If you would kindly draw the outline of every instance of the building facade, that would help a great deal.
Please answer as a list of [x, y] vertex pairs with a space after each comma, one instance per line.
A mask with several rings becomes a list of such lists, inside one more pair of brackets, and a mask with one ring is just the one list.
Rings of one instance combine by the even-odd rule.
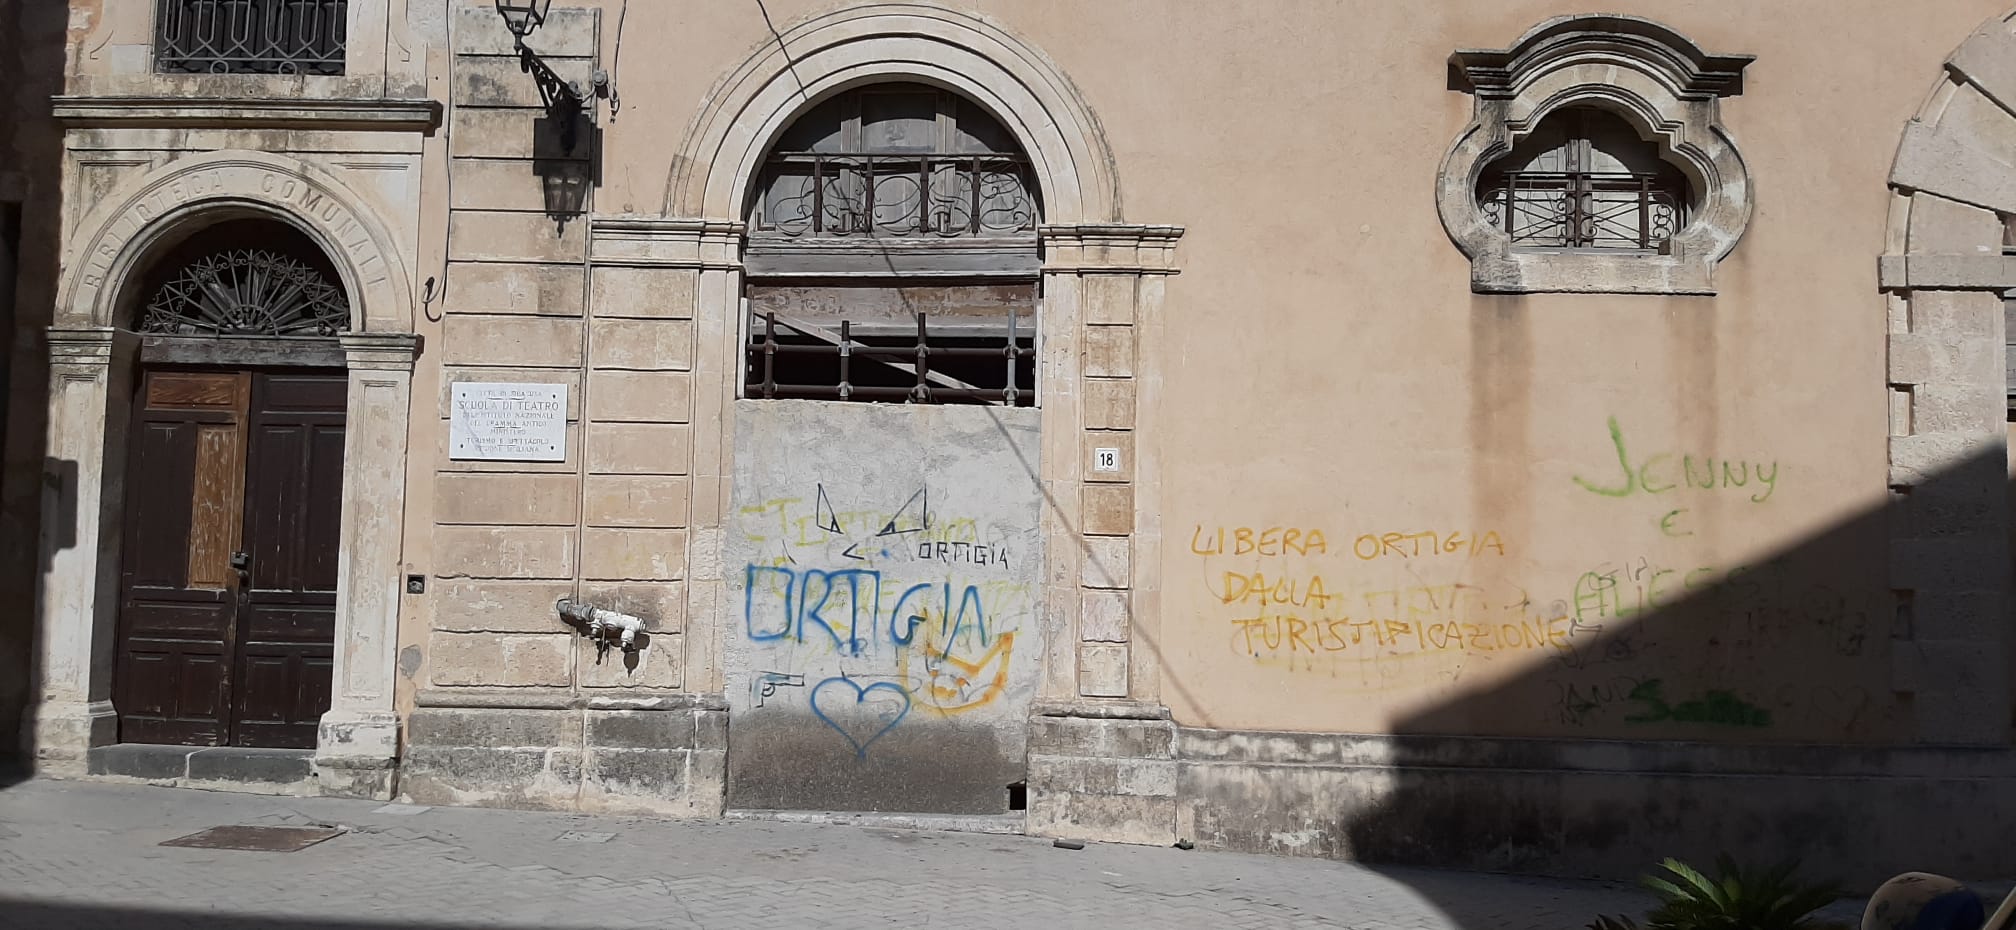
[[531, 22], [471, 0], [71, 0], [45, 53], [20, 56], [48, 89], [25, 97], [1, 197], [20, 218], [4, 498], [17, 597], [23, 743], [42, 772], [262, 790], [695, 817], [780, 810], [976, 817], [1040, 835], [1581, 875], [1629, 876], [1660, 855], [1798, 852], [1859, 877], [2010, 870], [2000, 796], [2014, 784], [2006, 291], [2016, 287], [2016, 26], [2001, 1], [1635, 4], [1604, 14], [1541, 0], [1412, 8], [1366, 3], [570, 2]]

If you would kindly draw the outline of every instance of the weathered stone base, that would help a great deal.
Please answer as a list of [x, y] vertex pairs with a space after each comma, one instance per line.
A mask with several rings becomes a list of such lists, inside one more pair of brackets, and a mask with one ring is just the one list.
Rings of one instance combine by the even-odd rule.
[[1155, 845], [1173, 844], [1177, 794], [1177, 765], [1173, 756], [1176, 728], [1163, 707], [1129, 704], [1102, 704], [1037, 706], [1030, 722], [1027, 833], [1037, 836]]
[[407, 749], [400, 771], [400, 798], [411, 803], [644, 814], [692, 818], [718, 818], [723, 811], [727, 742], [726, 705], [719, 698], [676, 695], [629, 702], [597, 699], [589, 706], [531, 707], [465, 706], [420, 706], [408, 718]]
[[116, 741], [117, 725], [116, 713], [110, 702], [68, 703], [45, 702], [33, 704], [24, 716], [23, 743], [36, 774], [51, 777], [81, 777], [88, 774], [90, 753], [94, 747], [106, 746]]
[[94, 780], [147, 784], [161, 786], [289, 796], [315, 796], [323, 794], [310, 750], [273, 749], [142, 744], [119, 744], [89, 749], [85, 776]]
[[1202, 847], [1384, 863], [1626, 880], [1638, 877], [1667, 855], [1701, 863], [1724, 851], [1761, 865], [1794, 855], [1813, 869], [1864, 888], [1911, 869], [1976, 879], [2016, 873], [2016, 846], [2008, 842], [2016, 817], [2007, 800], [2016, 790], [2016, 752], [2001, 750], [1711, 746], [1704, 744], [1329, 735], [1181, 729], [1174, 748], [1180, 775], [1175, 831]]

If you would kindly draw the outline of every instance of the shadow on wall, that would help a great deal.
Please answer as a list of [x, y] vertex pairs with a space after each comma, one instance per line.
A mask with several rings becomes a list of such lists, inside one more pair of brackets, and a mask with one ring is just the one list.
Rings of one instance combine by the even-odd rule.
[[46, 101], [62, 87], [71, 3], [48, 0], [0, 0], [0, 84], [10, 91], [0, 102], [0, 204], [18, 215], [19, 224], [0, 240], [0, 269], [0, 289], [0, 332], [5, 334], [8, 355], [0, 363], [0, 378], [7, 385], [7, 405], [0, 412], [0, 435], [4, 435], [4, 469], [0, 469], [0, 596], [9, 607], [0, 611], [0, 770], [22, 747], [21, 724], [33, 684], [37, 577], [48, 554], [41, 552], [39, 529], [44, 488], [48, 370], [44, 333], [51, 322], [59, 267], [59, 224], [49, 220], [60, 215], [61, 132], [51, 120]]
[[[1994, 631], [2007, 607], [1996, 593], [1974, 617], [1935, 607], [1967, 603], [1953, 588], [1979, 580], [1983, 569], [1941, 558], [1894, 612], [1882, 606], [1890, 544], [1930, 523], [1949, 527], [1964, 513], [1978, 526], [1998, 526], [1995, 494], [2009, 485], [2006, 460], [1989, 452], [1935, 475], [1886, 507], [1862, 512], [1747, 569], [1710, 573], [1639, 557], [1584, 574], [1564, 608], [1582, 635], [1519, 675], [1414, 714], [1393, 728], [1400, 735], [1475, 732], [1479, 721], [1531, 720], [1531, 738], [1406, 735], [1355, 749], [1348, 738], [1332, 749], [1344, 763], [1321, 775], [1283, 765], [1248, 803], [1248, 843], [1265, 850], [1267, 824], [1339, 812], [1324, 833], [1349, 845], [1321, 852], [1384, 866], [1464, 927], [1496, 928], [1503, 920], [1457, 882], [1441, 883], [1410, 865], [1620, 879], [1648, 873], [1666, 855], [1707, 868], [1721, 851], [1758, 866], [1797, 856], [1806, 878], [1843, 881], [1861, 896], [1892, 875], [1917, 869], [1967, 879], [2005, 878], [2012, 865], [2016, 810], [2006, 804], [2013, 768], [2008, 751], [2010, 637]], [[1939, 745], [1957, 715], [1970, 715], [1997, 746]], [[1999, 529], [1978, 538], [1985, 556], [2007, 560]], [[1662, 647], [1684, 641], [1696, 644], [1687, 661], [1669, 665]], [[1229, 803], [1228, 784], [1196, 786], [1213, 807]], [[1594, 738], [1555, 737], [1586, 725]]]
[[186, 930], [200, 927], [209, 930], [478, 930], [536, 930], [536, 924], [501, 925], [495, 923], [445, 924], [429, 922], [373, 922], [330, 919], [257, 917], [219, 914], [213, 911], [184, 912], [63, 903], [11, 901], [0, 899], [0, 926], [37, 928], [86, 927], [96, 930]]

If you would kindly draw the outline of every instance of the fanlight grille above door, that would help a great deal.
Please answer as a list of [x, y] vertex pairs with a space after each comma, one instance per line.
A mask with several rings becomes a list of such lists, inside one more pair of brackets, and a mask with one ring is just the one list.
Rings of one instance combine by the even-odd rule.
[[258, 249], [222, 251], [196, 259], [166, 279], [142, 311], [139, 332], [150, 334], [193, 336], [335, 336], [349, 329], [350, 311], [344, 291], [321, 271], [294, 257]]

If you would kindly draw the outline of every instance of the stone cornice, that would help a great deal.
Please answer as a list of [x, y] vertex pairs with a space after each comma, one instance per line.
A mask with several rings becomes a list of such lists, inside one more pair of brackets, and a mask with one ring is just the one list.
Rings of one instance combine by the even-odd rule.
[[51, 327], [46, 332], [46, 342], [51, 365], [104, 367], [111, 365], [122, 343], [128, 343], [136, 339], [133, 334], [110, 327], [68, 328]]
[[422, 689], [416, 694], [415, 705], [424, 708], [528, 709], [632, 711], [726, 711], [729, 705], [721, 693], [631, 690], [607, 695], [589, 695], [549, 689], [504, 687], [500, 688], [440, 688]]
[[59, 124], [71, 129], [102, 129], [106, 128], [349, 129], [429, 133], [441, 125], [443, 108], [439, 102], [429, 99], [197, 98], [133, 96], [111, 97], [53, 96], [52, 115]]
[[605, 266], [656, 267], [706, 269], [730, 269], [740, 267], [740, 255], [745, 226], [739, 222], [720, 220], [631, 216], [598, 216], [590, 219], [590, 264]]
[[1173, 274], [1179, 272], [1175, 260], [1175, 247], [1185, 230], [1180, 225], [1081, 224], [1077, 225], [1045, 225], [1038, 231], [1045, 258], [1043, 267], [1046, 272], [1073, 271], [1099, 273]]
[[1879, 287], [1889, 290], [1933, 289], [1944, 290], [2007, 290], [2016, 287], [2016, 255], [1990, 254], [1913, 254], [1909, 255], [1883, 255], [1879, 260]]
[[1622, 15], [1561, 16], [1539, 24], [1506, 49], [1462, 49], [1452, 53], [1450, 64], [1480, 97], [1512, 97], [1536, 76], [1584, 62], [1623, 63], [1661, 78], [1681, 100], [1704, 100], [1741, 93], [1741, 73], [1755, 56], [1710, 54], [1678, 32], [1646, 18]]
[[1031, 716], [1073, 718], [1143, 720], [1169, 720], [1173, 718], [1168, 707], [1159, 703], [1124, 700], [1110, 700], [1081, 698], [1074, 700], [1046, 700], [1033, 703], [1030, 710]]
[[378, 370], [411, 371], [421, 346], [421, 337], [416, 334], [377, 332], [354, 332], [342, 334], [339, 338], [349, 368], [360, 370]]

